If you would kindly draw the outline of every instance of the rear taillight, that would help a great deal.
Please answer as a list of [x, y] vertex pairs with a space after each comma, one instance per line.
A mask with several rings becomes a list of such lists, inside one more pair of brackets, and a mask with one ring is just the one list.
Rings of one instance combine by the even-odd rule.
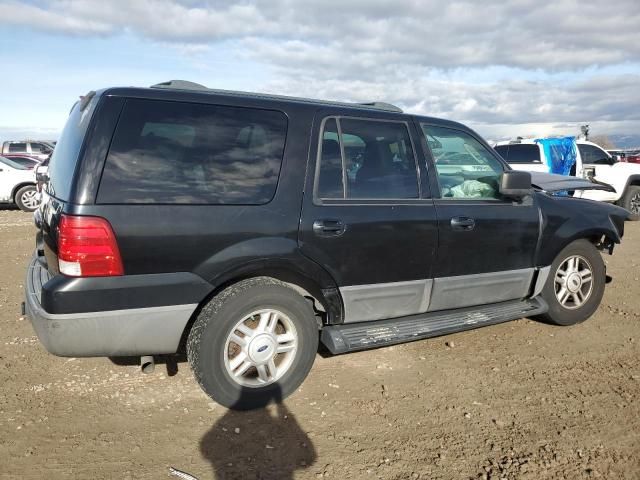
[[69, 276], [80, 277], [105, 276], [116, 276], [124, 274], [121, 257], [113, 230], [106, 219], [99, 217], [62, 215], [58, 227], [58, 251], [59, 269], [61, 273]]

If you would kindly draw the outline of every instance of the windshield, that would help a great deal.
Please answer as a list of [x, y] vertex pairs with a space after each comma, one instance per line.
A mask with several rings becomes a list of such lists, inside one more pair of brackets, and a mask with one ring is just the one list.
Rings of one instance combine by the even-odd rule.
[[27, 170], [30, 168], [29, 167], [20, 163], [5, 157], [0, 157], [0, 162], [1, 162], [9, 166], [19, 170]]

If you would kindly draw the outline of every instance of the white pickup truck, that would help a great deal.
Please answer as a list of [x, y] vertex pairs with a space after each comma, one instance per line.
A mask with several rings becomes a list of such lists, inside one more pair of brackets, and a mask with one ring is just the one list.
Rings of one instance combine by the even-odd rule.
[[[586, 190], [576, 191], [574, 195], [584, 198], [618, 204], [635, 214], [640, 214], [640, 164], [620, 162], [599, 146], [591, 142], [580, 140], [576, 140], [576, 163], [569, 174], [579, 177], [587, 178], [598, 183], [604, 183], [612, 186], [615, 192], [600, 190]], [[513, 169], [537, 172], [548, 172], [550, 163], [546, 158], [543, 146], [532, 139], [519, 139], [515, 141], [498, 142], [493, 148], [510, 164]]]

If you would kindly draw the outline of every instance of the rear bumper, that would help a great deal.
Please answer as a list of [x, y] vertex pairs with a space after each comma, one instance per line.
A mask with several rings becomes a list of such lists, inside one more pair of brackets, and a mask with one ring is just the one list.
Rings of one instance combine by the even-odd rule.
[[41, 297], [42, 287], [52, 279], [46, 269], [34, 258], [28, 267], [25, 285], [26, 300], [25, 304], [26, 314], [29, 318], [40, 341], [50, 353], [61, 356], [87, 357], [92, 356], [119, 356], [175, 353], [178, 349], [185, 326], [198, 305], [197, 303], [141, 308], [134, 308], [77, 313], [49, 313], [41, 306]]

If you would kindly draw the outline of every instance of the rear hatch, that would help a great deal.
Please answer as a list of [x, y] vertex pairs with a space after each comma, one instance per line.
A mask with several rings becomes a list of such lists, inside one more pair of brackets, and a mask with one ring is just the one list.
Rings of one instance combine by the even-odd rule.
[[35, 222], [38, 229], [36, 237], [36, 251], [39, 261], [52, 274], [58, 274], [57, 240], [57, 227], [66, 204], [72, 202], [76, 167], [83, 150], [87, 134], [98, 100], [98, 95], [94, 92], [90, 92], [78, 101], [73, 107], [50, 160], [47, 181], [43, 186], [40, 206], [35, 213]]

